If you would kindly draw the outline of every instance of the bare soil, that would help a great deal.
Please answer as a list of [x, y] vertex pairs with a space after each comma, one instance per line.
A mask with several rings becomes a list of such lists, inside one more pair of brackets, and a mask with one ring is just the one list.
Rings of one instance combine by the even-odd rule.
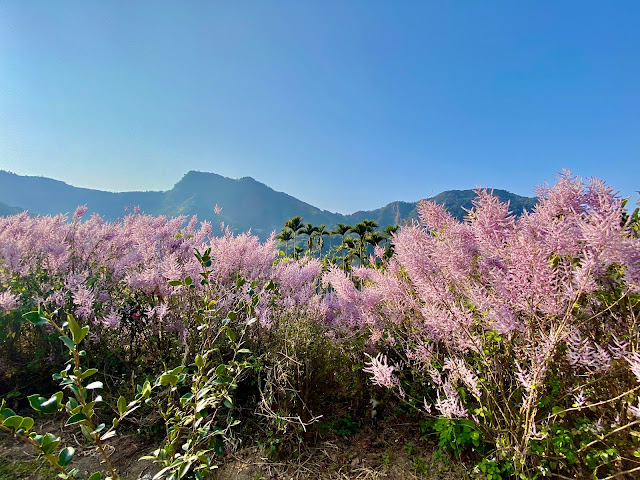
[[[211, 480], [247, 480], [276, 479], [306, 480], [323, 478], [340, 480], [359, 479], [365, 480], [372, 479], [407, 480], [421, 479], [434, 480], [458, 480], [466, 477], [465, 470], [461, 464], [434, 458], [434, 446], [420, 440], [411, 425], [387, 425], [367, 427], [348, 437], [326, 435], [324, 439], [318, 439], [313, 446], [300, 445], [297, 449], [287, 445], [287, 451], [294, 452], [285, 459], [275, 459], [261, 445], [250, 445], [228, 453], [222, 461], [218, 470], [211, 475]], [[30, 446], [22, 444], [7, 435], [0, 433], [0, 480], [48, 480], [56, 478], [56, 471], [45, 462], [39, 461]], [[150, 480], [160, 467], [147, 460], [138, 460], [141, 456], [150, 454], [157, 447], [134, 435], [113, 438], [109, 443], [110, 458], [122, 476], [123, 480]], [[51, 432], [61, 436], [66, 445], [74, 446], [76, 452], [72, 465], [79, 469], [82, 478], [95, 471], [102, 469], [101, 458], [87, 443], [81, 435], [75, 434], [63, 428], [64, 418], [56, 418], [41, 422], [36, 430], [42, 432]]]

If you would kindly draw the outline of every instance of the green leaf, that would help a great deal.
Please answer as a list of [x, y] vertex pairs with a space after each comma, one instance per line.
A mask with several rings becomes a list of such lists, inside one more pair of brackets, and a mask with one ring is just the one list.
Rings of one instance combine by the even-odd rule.
[[40, 407], [42, 412], [47, 413], [53, 413], [57, 411], [59, 406], [58, 398], [55, 396], [53, 396], [49, 398], [49, 399], [42, 403]]
[[126, 400], [124, 396], [120, 396], [117, 402], [117, 405], [118, 411], [121, 415], [125, 413], [127, 409], [127, 404]]
[[87, 391], [88, 390], [101, 389], [103, 388], [103, 383], [99, 381], [95, 381], [86, 386]]
[[86, 327], [82, 327], [80, 334], [78, 338], [79, 339], [74, 339], [75, 343], [78, 344], [84, 339], [89, 332], [89, 326], [84, 326]]
[[26, 433], [27, 432], [33, 427], [34, 423], [34, 419], [30, 417], [24, 417], [23, 421], [21, 423], [20, 428], [24, 429]]
[[115, 436], [116, 435], [116, 431], [114, 430], [112, 430], [107, 432], [100, 438], [102, 442], [103, 441], [104, 441]]
[[178, 376], [173, 374], [162, 374], [160, 378], [160, 384], [164, 386], [169, 385], [175, 386], [175, 385], [178, 381]]
[[90, 433], [93, 435], [99, 433], [104, 429], [106, 425], [103, 423], [101, 423], [95, 430]]
[[73, 458], [75, 451], [73, 447], [67, 447], [61, 451], [60, 452], [58, 458], [59, 458], [58, 463], [60, 466], [64, 467], [68, 465], [69, 465]]
[[239, 354], [250, 354], [251, 352], [251, 350], [244, 348], [240, 349], [238, 351]]
[[88, 440], [92, 442], [95, 440], [93, 438], [90, 434], [90, 430], [83, 424], [80, 425], [80, 426], [83, 436]]
[[229, 398], [225, 398], [223, 401], [223, 403], [227, 408], [231, 409], [233, 406], [233, 405]]
[[82, 413], [78, 413], [70, 417], [65, 424], [65, 426], [79, 423], [87, 419], [86, 415]]
[[78, 407], [79, 404], [78, 403], [75, 398], [70, 397], [66, 405], [69, 410], [73, 410]]
[[90, 368], [92, 369], [88, 369], [79, 376], [80, 379], [83, 380], [95, 374], [96, 373], [98, 373], [98, 369], [94, 368]]
[[167, 466], [169, 467], [164, 467], [163, 469], [156, 473], [152, 480], [157, 480], [163, 478], [163, 475], [167, 472], [173, 467], [171, 466]]
[[46, 402], [47, 400], [46, 398], [42, 397], [37, 394], [34, 394], [29, 396], [28, 395], [28, 399], [30, 404], [33, 409], [37, 411], [41, 411], [42, 409], [42, 403]]
[[24, 314], [23, 317], [27, 319], [28, 321], [37, 326], [41, 326], [49, 323], [49, 319], [43, 316], [37, 311], [33, 311]]
[[[51, 455], [55, 450], [61, 441], [60, 437], [57, 437], [51, 433], [47, 433], [47, 434], [43, 436], [41, 443], [41, 448], [44, 455]], [[58, 457], [53, 457], [56, 458]]]
[[226, 330], [226, 334], [230, 341], [235, 342], [236, 338], [236, 335], [234, 331], [227, 327]]
[[24, 419], [23, 417], [18, 415], [14, 415], [9, 417], [4, 420], [3, 425], [7, 427], [15, 429], [19, 428]]
[[79, 340], [78, 339], [81, 333], [81, 328], [80, 326], [75, 319], [72, 314], [67, 314], [67, 320], [68, 326], [72, 334], [72, 336], [74, 344], [78, 344]]
[[188, 474], [189, 471], [193, 462], [192, 461], [188, 461], [188, 462], [182, 464], [178, 471], [178, 478], [180, 479], [184, 477]]
[[64, 395], [62, 391], [59, 391], [54, 394], [51, 396], [56, 398], [58, 407], [59, 406], [62, 405], [63, 401], [63, 397]]
[[147, 379], [144, 384], [141, 388], [141, 395], [145, 398], [149, 398], [149, 397], [151, 393], [151, 385], [149, 381]]
[[182, 285], [182, 282], [178, 280], [172, 280], [174, 281], [170, 281], [167, 283], [171, 286], [178, 286]]
[[187, 276], [184, 280], [184, 284], [187, 286], [191, 285], [193, 282], [192, 278], [189, 276]]
[[102, 480], [102, 477], [101, 472], [95, 472], [89, 476], [87, 480]]
[[202, 368], [203, 364], [204, 366], [204, 361], [202, 356], [199, 354], [197, 354], [195, 360], [195, 364], [198, 368]]
[[70, 351], [74, 351], [76, 347], [75, 343], [68, 337], [66, 336], [61, 336], [60, 339]]

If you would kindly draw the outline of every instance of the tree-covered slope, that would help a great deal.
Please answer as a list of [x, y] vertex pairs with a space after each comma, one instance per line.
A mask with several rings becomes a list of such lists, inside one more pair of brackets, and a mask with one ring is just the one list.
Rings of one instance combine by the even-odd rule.
[[3, 216], [14, 215], [23, 211], [23, 209], [19, 207], [16, 207], [5, 204], [7, 203], [0, 202], [0, 216]]
[[[325, 224], [329, 230], [338, 223], [353, 225], [365, 219], [375, 220], [381, 228], [417, 218], [416, 202], [393, 202], [376, 210], [360, 211], [347, 215], [322, 210], [282, 192], [278, 192], [250, 177], [233, 179], [212, 173], [190, 171], [168, 191], [132, 192], [117, 193], [76, 187], [50, 178], [23, 176], [0, 170], [0, 201], [8, 205], [19, 205], [25, 209], [42, 214], [72, 213], [78, 205], [87, 205], [89, 214], [96, 212], [109, 221], [115, 221], [125, 213], [125, 207], [139, 206], [142, 211], [149, 214], [173, 216], [197, 214], [199, 220], [210, 220], [214, 225], [214, 232], [218, 232], [218, 225], [221, 220], [234, 232], [250, 230], [264, 239], [273, 231], [279, 231], [287, 219], [297, 215], [315, 225]], [[444, 192], [430, 199], [444, 205], [459, 220], [464, 217], [464, 208], [469, 208], [475, 195], [472, 190], [453, 190]], [[503, 190], [495, 190], [495, 194], [503, 201], [511, 201], [511, 210], [519, 215], [524, 208], [531, 210], [537, 199], [518, 196]], [[223, 208], [219, 216], [213, 212], [216, 204]], [[22, 209], [6, 210], [7, 214], [16, 213]]]

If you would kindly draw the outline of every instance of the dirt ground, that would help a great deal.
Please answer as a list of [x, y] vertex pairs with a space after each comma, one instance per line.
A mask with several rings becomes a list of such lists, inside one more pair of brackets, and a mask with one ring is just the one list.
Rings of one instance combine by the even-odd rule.
[[[275, 460], [266, 453], [264, 448], [258, 445], [252, 445], [227, 453], [218, 470], [211, 475], [211, 480], [240, 480], [281, 479], [301, 480], [325, 478], [338, 480], [359, 479], [372, 479], [409, 480], [417, 479], [437, 480], [458, 480], [466, 477], [466, 472], [460, 464], [435, 459], [433, 454], [434, 446], [424, 442], [407, 425], [385, 425], [374, 428], [368, 427], [347, 437], [333, 436], [316, 441], [314, 446], [301, 448], [287, 459]], [[0, 480], [47, 480], [56, 478], [55, 470], [37, 459], [28, 445], [22, 444], [0, 432]], [[160, 467], [147, 460], [139, 460], [140, 456], [147, 455], [156, 448], [134, 435], [115, 437], [110, 443], [111, 460], [125, 480], [150, 480]], [[67, 445], [75, 446], [76, 453], [72, 464], [80, 470], [80, 479], [101, 468], [99, 455], [85, 444], [83, 436], [63, 430], [61, 419], [54, 419], [40, 424], [39, 431], [48, 431], [62, 436]]]

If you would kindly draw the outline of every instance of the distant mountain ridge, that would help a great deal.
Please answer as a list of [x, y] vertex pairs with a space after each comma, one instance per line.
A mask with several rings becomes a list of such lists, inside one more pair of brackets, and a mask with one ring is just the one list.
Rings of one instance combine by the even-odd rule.
[[[45, 177], [23, 176], [0, 170], [0, 215], [14, 214], [25, 209], [42, 215], [64, 213], [72, 213], [78, 205], [88, 205], [88, 214], [97, 213], [109, 221], [114, 221], [123, 215], [126, 206], [138, 206], [147, 214], [172, 216], [183, 215], [197, 215], [199, 220], [209, 220], [215, 225], [222, 221], [235, 232], [250, 230], [264, 239], [273, 231], [279, 231], [287, 219], [297, 215], [315, 225], [323, 224], [331, 228], [339, 222], [352, 225], [365, 219], [375, 220], [381, 227], [417, 218], [416, 202], [393, 202], [376, 210], [360, 211], [347, 215], [322, 210], [282, 192], [278, 192], [250, 177], [233, 179], [212, 173], [189, 171], [168, 191], [111, 192], [77, 187]], [[469, 209], [475, 194], [472, 190], [449, 190], [429, 199], [445, 206], [454, 216], [460, 219], [464, 216], [464, 208]], [[503, 190], [494, 190], [494, 194], [502, 201], [511, 201], [511, 211], [517, 214], [534, 207], [537, 199], [519, 196]], [[218, 203], [223, 209], [219, 216], [214, 213], [213, 207]]]
[[19, 213], [23, 211], [23, 209], [19, 207], [14, 207], [6, 204], [2, 202], [0, 202], [0, 216], [4, 216], [13, 215]]

